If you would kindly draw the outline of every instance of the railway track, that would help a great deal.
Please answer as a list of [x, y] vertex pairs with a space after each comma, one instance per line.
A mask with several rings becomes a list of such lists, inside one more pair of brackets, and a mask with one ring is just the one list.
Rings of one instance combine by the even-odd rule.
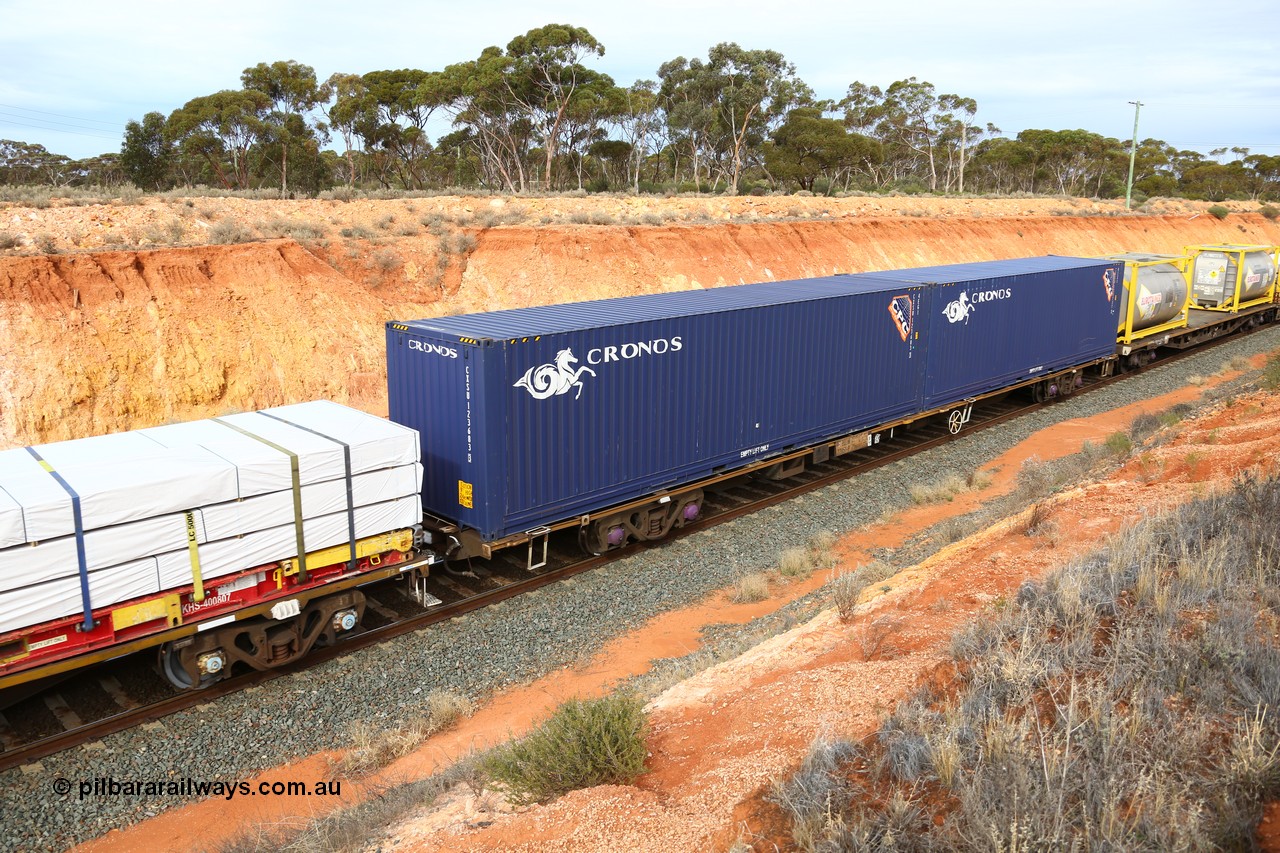
[[[576, 535], [566, 530], [551, 537], [545, 566], [530, 572], [521, 549], [508, 549], [483, 564], [436, 566], [421, 590], [410, 590], [404, 580], [384, 581], [363, 590], [367, 600], [364, 626], [337, 645], [314, 651], [301, 661], [270, 670], [253, 672], [220, 681], [202, 690], [178, 692], [153, 669], [154, 652], [127, 656], [77, 673], [54, 684], [38, 684], [39, 690], [0, 711], [0, 772], [21, 765], [237, 692], [503, 601], [724, 522], [730, 521], [955, 439], [944, 415], [923, 421], [874, 446], [812, 466], [783, 482], [743, 477], [721, 483], [706, 493], [703, 517], [695, 524], [676, 530], [662, 542], [638, 543], [624, 550], [583, 558]], [[959, 434], [991, 428], [1047, 406], [1017, 392], [985, 400]], [[1165, 365], [1253, 332], [1246, 329], [1194, 349], [1174, 352], [1155, 363]], [[1106, 377], [1090, 376], [1075, 394], [1085, 394], [1136, 374], [1129, 373]]]

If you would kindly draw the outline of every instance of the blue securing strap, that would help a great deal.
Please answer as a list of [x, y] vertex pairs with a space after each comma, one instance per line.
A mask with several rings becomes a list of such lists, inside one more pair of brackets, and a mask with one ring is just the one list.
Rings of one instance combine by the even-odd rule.
[[80, 497], [67, 481], [32, 447], [28, 445], [26, 449], [44, 470], [50, 474], [68, 494], [71, 498], [75, 531], [78, 565], [84, 620], [82, 626], [84, 632], [92, 631], [96, 624], [92, 617], [92, 608], [89, 587], [87, 564], [84, 541], [84, 533]]

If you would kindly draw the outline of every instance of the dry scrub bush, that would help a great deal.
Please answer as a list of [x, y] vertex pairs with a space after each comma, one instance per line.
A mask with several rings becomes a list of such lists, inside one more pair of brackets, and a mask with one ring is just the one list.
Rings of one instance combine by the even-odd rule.
[[865, 754], [859, 745], [848, 740], [820, 737], [811, 746], [799, 770], [787, 779], [773, 779], [768, 799], [783, 809], [791, 818], [792, 837], [800, 849], [811, 850], [816, 848], [831, 816], [846, 807], [863, 789], [850, 779], [849, 768]]
[[1261, 387], [1267, 390], [1275, 390], [1280, 388], [1280, 353], [1273, 353], [1268, 356], [1264, 366], [1260, 381]]
[[783, 577], [792, 578], [808, 577], [816, 568], [812, 555], [807, 548], [788, 548], [781, 553], [778, 560], [778, 571]]
[[953, 501], [958, 494], [983, 490], [992, 484], [993, 478], [990, 473], [974, 469], [965, 476], [955, 473], [949, 474], [940, 481], [927, 484], [913, 484], [910, 488], [910, 494], [913, 502], [917, 504], [933, 504]]
[[896, 573], [894, 568], [885, 562], [877, 560], [865, 564], [854, 571], [841, 573], [828, 585], [841, 620], [847, 622], [855, 616], [859, 599], [863, 591], [870, 586], [886, 579]]
[[1237, 355], [1223, 363], [1219, 371], [1221, 373], [1250, 370], [1252, 366], [1248, 357], [1241, 355]]
[[351, 724], [351, 746], [337, 764], [337, 770], [344, 775], [359, 775], [381, 767], [412, 751], [426, 739], [448, 728], [472, 712], [472, 704], [467, 698], [454, 692], [436, 690], [428, 695], [424, 704], [423, 715], [400, 728], [384, 729], [362, 719]]
[[646, 740], [648, 728], [641, 698], [628, 694], [617, 694], [593, 700], [572, 699], [559, 706], [548, 720], [525, 737], [491, 751], [482, 759], [482, 769], [513, 804], [522, 805], [548, 801], [571, 791], [603, 784], [630, 784], [643, 770], [647, 752]]
[[[1263, 803], [1280, 795], [1280, 723], [1274, 710], [1280, 699], [1280, 536], [1280, 481], [1243, 477], [1232, 491], [1196, 502], [1169, 516], [1145, 520], [1112, 540], [1105, 549], [1038, 582], [1025, 582], [1016, 595], [953, 640], [957, 677], [950, 685], [930, 685], [899, 705], [866, 746], [868, 755], [824, 782], [826, 789], [861, 786], [876, 794], [820, 812], [793, 794], [788, 800], [797, 846], [802, 850], [858, 849], [862, 840], [892, 836], [911, 850], [1196, 850], [1249, 848]], [[945, 806], [945, 820], [935, 821], [933, 808]]]
[[300, 241], [312, 241], [322, 239], [327, 232], [326, 226], [320, 223], [289, 219], [281, 217], [275, 217], [258, 223], [257, 227], [259, 232], [265, 237], [288, 238]]
[[819, 531], [812, 536], [808, 544], [808, 548], [812, 558], [817, 567], [830, 568], [837, 563], [838, 557], [835, 551], [840, 538], [832, 531], [823, 529]]
[[736, 603], [752, 603], [765, 600], [768, 596], [769, 592], [767, 575], [760, 573], [754, 573], [740, 578], [735, 585], [732, 595], [732, 600]]
[[408, 816], [428, 807], [443, 794], [462, 784], [477, 792], [483, 789], [485, 779], [479, 768], [479, 757], [473, 754], [462, 758], [443, 771], [426, 779], [370, 792], [364, 800], [353, 806], [339, 808], [318, 819], [298, 826], [287, 822], [274, 822], [249, 827], [216, 849], [221, 853], [355, 853], [369, 849], [372, 840], [381, 838], [388, 829]]
[[862, 627], [855, 637], [865, 660], [885, 660], [899, 657], [902, 651], [895, 639], [905, 630], [906, 624], [904, 617], [890, 614], [886, 614], [875, 617]]
[[16, 248], [20, 245], [20, 240], [18, 236], [8, 231], [0, 231], [0, 251]]
[[180, 243], [184, 233], [184, 226], [181, 220], [173, 219], [163, 225], [154, 225], [144, 229], [143, 236], [146, 240], [155, 245], [164, 245]]
[[234, 218], [225, 218], [212, 225], [208, 231], [210, 242], [216, 244], [233, 244], [249, 242], [255, 239], [255, 234], [247, 227]]
[[400, 267], [403, 263], [399, 254], [391, 249], [385, 248], [379, 250], [372, 255], [370, 259], [374, 268], [384, 273], [388, 273]]

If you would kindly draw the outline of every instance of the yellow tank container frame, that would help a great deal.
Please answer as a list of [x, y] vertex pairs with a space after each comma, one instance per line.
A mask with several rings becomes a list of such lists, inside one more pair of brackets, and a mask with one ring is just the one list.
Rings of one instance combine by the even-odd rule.
[[[1277, 285], [1277, 272], [1280, 267], [1280, 246], [1231, 244], [1224, 243], [1189, 246], [1183, 248], [1189, 259], [1186, 272], [1191, 292], [1192, 306], [1198, 309], [1233, 313], [1245, 308], [1271, 303], [1275, 300]], [[1248, 262], [1253, 255], [1254, 267], [1259, 260], [1269, 262], [1269, 268], [1254, 269]], [[1266, 285], [1250, 293], [1252, 285]]]
[[[1122, 312], [1119, 319], [1117, 343], [1128, 344], [1170, 330], [1187, 327], [1191, 302], [1191, 288], [1186, 278], [1191, 258], [1181, 255], [1163, 255], [1144, 253], [1119, 253], [1105, 256], [1105, 260], [1123, 261], [1124, 265]], [[1157, 270], [1163, 266], [1171, 266], [1184, 282], [1181, 299], [1174, 298], [1174, 304], [1163, 307], [1163, 313], [1174, 313], [1169, 319], [1150, 326], [1141, 325], [1142, 315], [1161, 310], [1160, 304], [1166, 295], [1149, 291], [1141, 280], [1148, 275], [1143, 270]]]

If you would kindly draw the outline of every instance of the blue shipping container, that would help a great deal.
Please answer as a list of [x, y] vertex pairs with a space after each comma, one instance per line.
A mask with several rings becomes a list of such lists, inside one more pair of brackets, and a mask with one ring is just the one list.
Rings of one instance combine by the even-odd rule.
[[1104, 293], [1104, 276], [1118, 264], [1066, 257], [757, 284], [391, 323], [386, 327], [390, 418], [420, 431], [424, 469], [423, 502], [428, 511], [471, 528], [488, 542], [674, 487], [795, 448], [872, 427], [1023, 380], [1035, 374], [1109, 354], [1114, 346], [1116, 295]]
[[1121, 265], [1106, 260], [1048, 257], [928, 267], [853, 276], [864, 280], [885, 279], [904, 285], [927, 285], [928, 338], [921, 408], [927, 410], [1115, 353]]

